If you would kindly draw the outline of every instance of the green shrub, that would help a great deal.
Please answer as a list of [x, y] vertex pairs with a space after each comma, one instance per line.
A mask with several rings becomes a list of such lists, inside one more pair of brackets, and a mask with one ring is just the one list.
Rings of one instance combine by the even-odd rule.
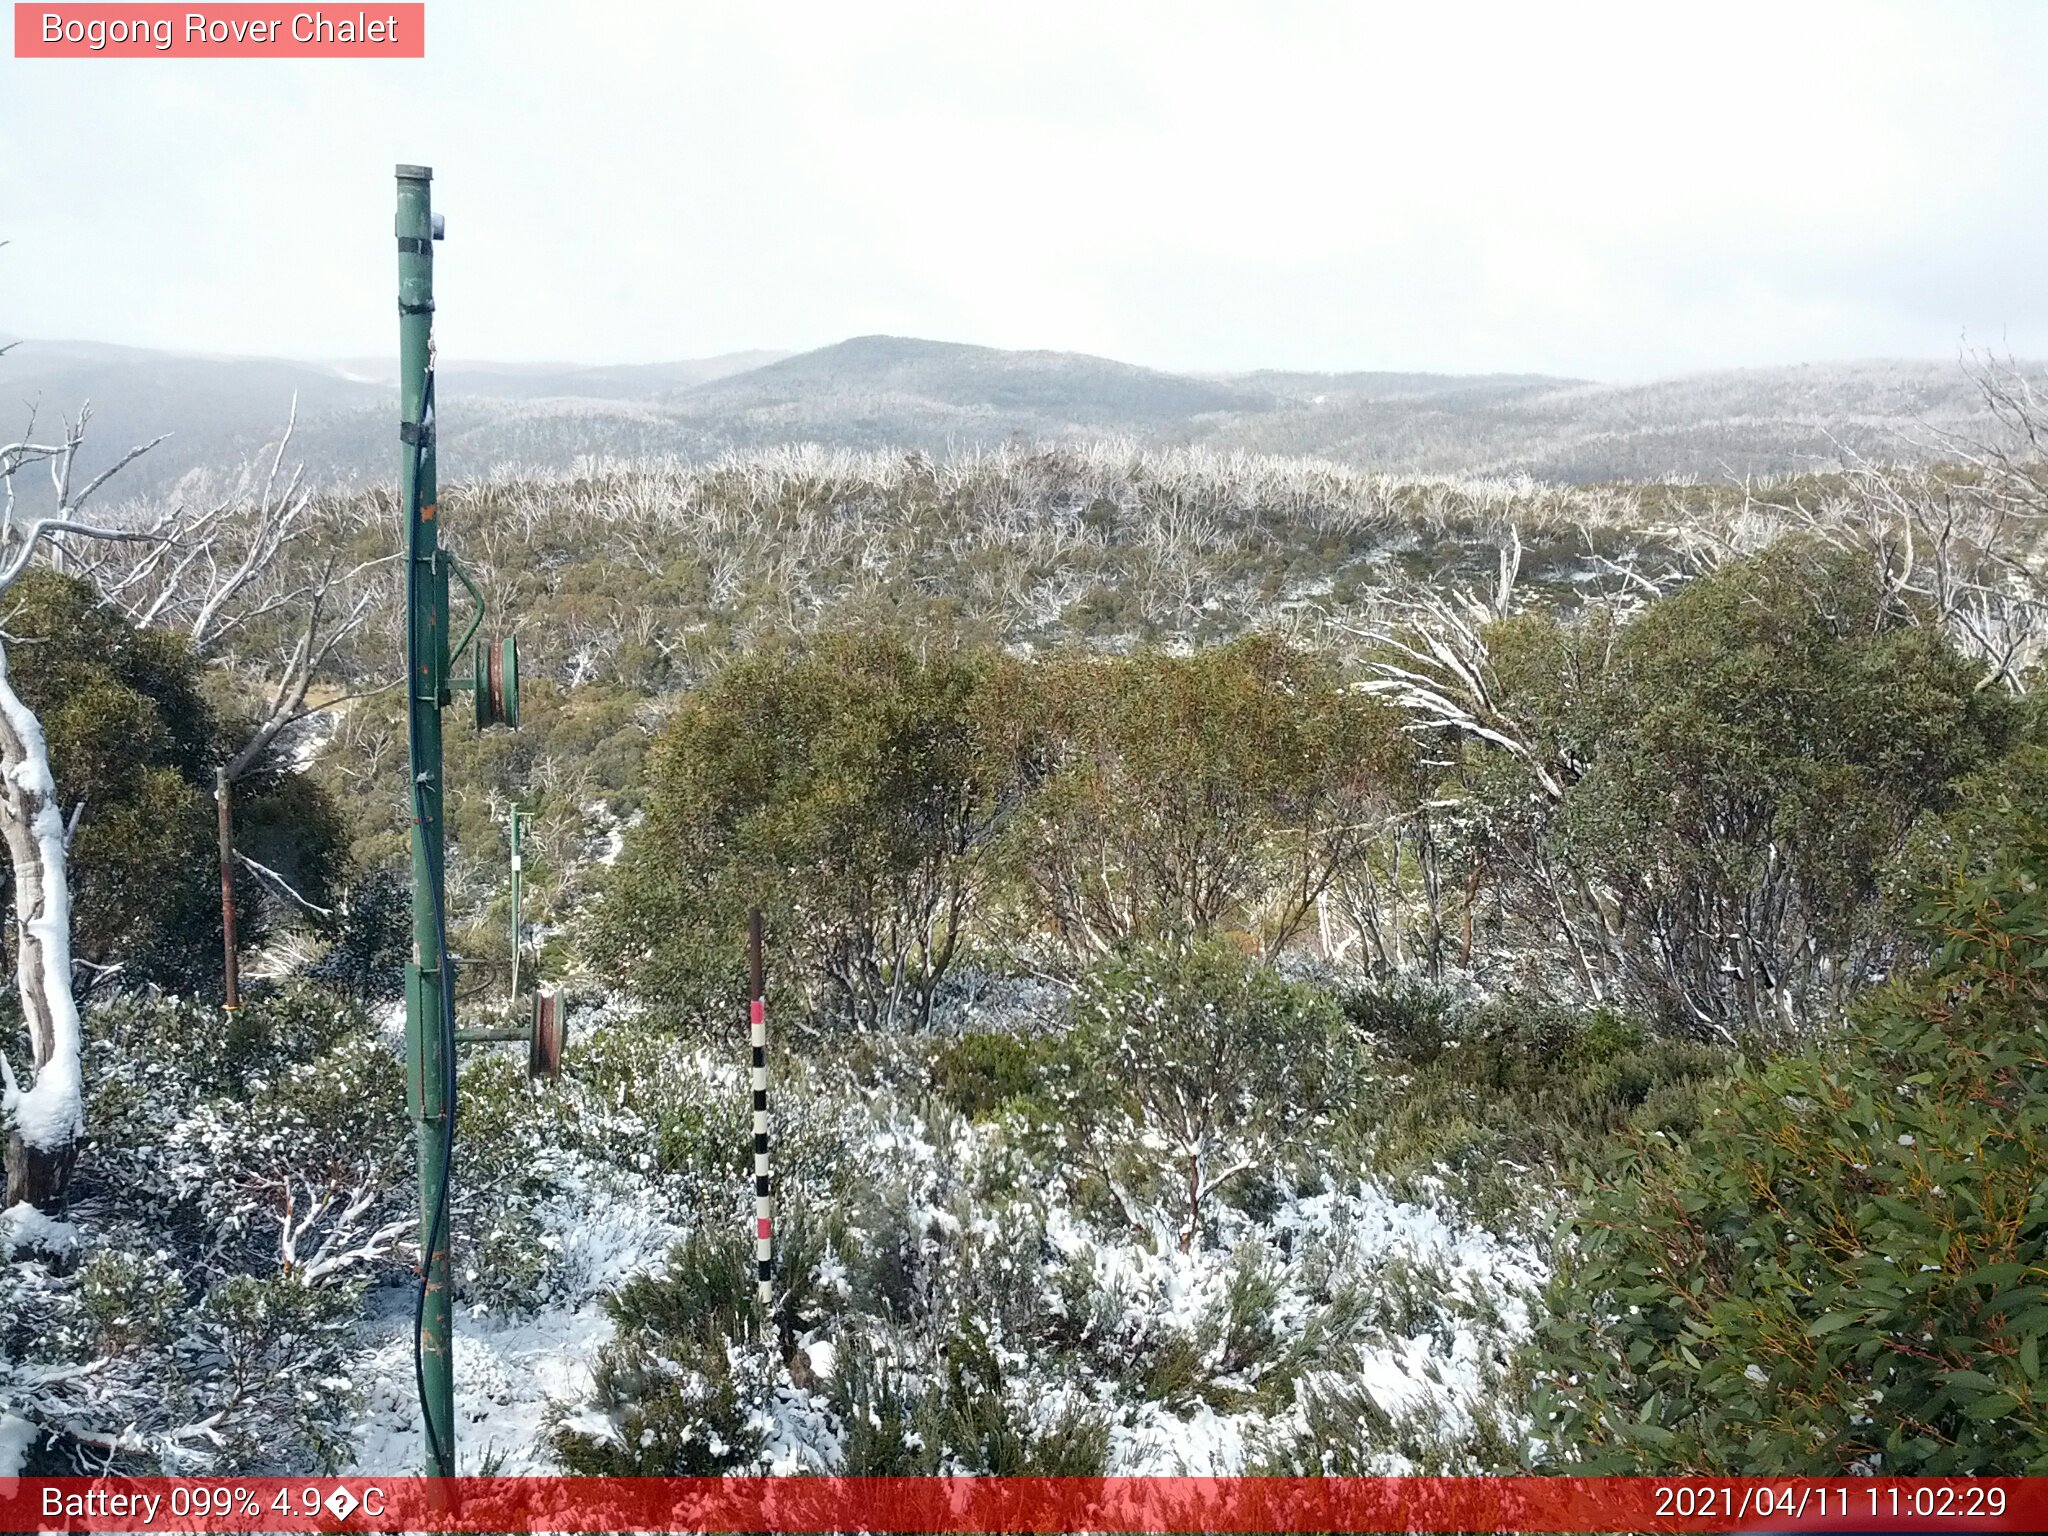
[[1074, 657], [1033, 667], [1018, 700], [1050, 772], [1004, 839], [1006, 861], [1035, 926], [1049, 926], [1084, 961], [1107, 945], [1249, 933], [1270, 958], [1298, 934], [1337, 868], [1363, 848], [1370, 823], [1408, 787], [1413, 749], [1397, 711], [1346, 686], [1331, 657], [1262, 635], [1183, 656], [1148, 650], [1126, 658]]
[[365, 872], [350, 883], [341, 902], [334, 941], [312, 970], [315, 976], [363, 1002], [388, 1002], [404, 995], [404, 968], [411, 955], [412, 931], [411, 883], [398, 870], [380, 867]]
[[1333, 1160], [1367, 1168], [1402, 1185], [1433, 1180], [1474, 1216], [1502, 1230], [1539, 1228], [1549, 1220], [1531, 1196], [1531, 1181], [1562, 1189], [1578, 1164], [1601, 1155], [1616, 1134], [1657, 1130], [1686, 1136], [1697, 1122], [1703, 1089], [1730, 1066], [1734, 1054], [1714, 1045], [1655, 1035], [1638, 1021], [1604, 1008], [1585, 1013], [1541, 1001], [1509, 997], [1474, 1005], [1452, 1005], [1438, 993], [1396, 988], [1355, 992], [1345, 1000], [1347, 1019], [1377, 1024], [1370, 1039], [1384, 1070], [1368, 1076], [1328, 1141]]
[[1552, 1313], [1538, 1340], [1539, 1424], [1561, 1458], [1595, 1470], [1827, 1475], [1867, 1468], [1905, 1476], [2048, 1472], [2048, 1397], [2041, 1380], [2042, 1335], [2048, 1332], [2048, 1227], [2041, 1215], [2048, 1160], [2048, 837], [2037, 822], [1989, 873], [1960, 876], [1926, 909], [1937, 960], [1860, 999], [1845, 1041], [1744, 1071], [1713, 1101], [1695, 1138], [1645, 1137], [1608, 1192], [1590, 1190], [1549, 1297]]
[[1184, 1249], [1196, 1243], [1218, 1197], [1249, 1186], [1287, 1155], [1313, 1142], [1354, 1087], [1359, 1061], [1335, 1001], [1310, 985], [1289, 981], [1225, 943], [1210, 940], [1185, 948], [1143, 944], [1103, 962], [1085, 978], [1076, 1003], [1077, 1021], [1067, 1043], [1061, 1106], [1069, 1160], [1099, 1184], [1123, 1219], [1144, 1229], [1155, 1212], [1174, 1228]]
[[758, 1335], [751, 1243], [737, 1232], [694, 1233], [671, 1252], [665, 1274], [635, 1276], [604, 1302], [619, 1333], [598, 1352], [587, 1407], [574, 1417], [557, 1417], [549, 1437], [556, 1455], [572, 1474], [625, 1476], [713, 1476], [753, 1468], [763, 1451], [770, 1358]]
[[1347, 1020], [1398, 1060], [1418, 1066], [1430, 1063], [1443, 1049], [1456, 1009], [1448, 993], [1418, 981], [1402, 980], [1389, 985], [1353, 989], [1343, 997], [1342, 1004]]
[[187, 1297], [184, 1282], [165, 1254], [110, 1248], [94, 1255], [79, 1269], [75, 1319], [71, 1327], [61, 1330], [56, 1349], [89, 1358], [157, 1347], [169, 1342]]
[[989, 880], [984, 848], [1020, 793], [1023, 766], [993, 726], [1006, 712], [990, 703], [1008, 674], [1005, 663], [876, 634], [831, 636], [799, 652], [750, 654], [686, 698], [653, 752], [647, 819], [632, 832], [590, 929], [593, 955], [610, 974], [626, 976], [642, 998], [711, 1015], [745, 996], [744, 933], [747, 907], [763, 907], [776, 963], [768, 977], [776, 1018], [790, 1025], [826, 1013], [868, 1029], [923, 1025]]
[[314, 1060], [347, 1041], [366, 1039], [371, 1031], [361, 1009], [312, 984], [293, 982], [282, 985], [259, 983], [248, 989], [241, 1009], [226, 1020], [216, 1041], [200, 1042], [205, 1074], [201, 1080], [213, 1087], [244, 1090], [253, 1078], [264, 1078]]
[[1512, 1396], [1504, 1392], [1483, 1399], [1469, 1408], [1469, 1423], [1435, 1405], [1394, 1418], [1377, 1403], [1365, 1383], [1327, 1376], [1302, 1391], [1297, 1421], [1280, 1420], [1253, 1438], [1247, 1471], [1253, 1475], [1337, 1477], [1498, 1475], [1520, 1471], [1524, 1467], [1523, 1427], [1517, 1420]]
[[833, 1384], [832, 1403], [843, 1430], [844, 1473], [855, 1476], [955, 1475], [1101, 1477], [1109, 1460], [1108, 1418], [1084, 1401], [1070, 1400], [1048, 1415], [1038, 1416], [1011, 1391], [1001, 1353], [981, 1326], [970, 1322], [945, 1340], [938, 1381], [927, 1381], [899, 1369], [864, 1342], [842, 1356]]
[[180, 1384], [201, 1403], [226, 1405], [222, 1429], [233, 1466], [262, 1466], [310, 1462], [327, 1470], [336, 1467], [352, 1447], [359, 1393], [346, 1371], [361, 1300], [356, 1287], [312, 1285], [289, 1273], [266, 1277], [235, 1275], [210, 1288], [179, 1351], [199, 1378]]
[[1004, 1108], [1032, 1100], [1047, 1086], [1047, 1068], [1059, 1049], [1058, 1041], [1000, 1033], [974, 1033], [947, 1040], [934, 1054], [929, 1074], [933, 1091], [956, 1112], [975, 1120], [989, 1119]]

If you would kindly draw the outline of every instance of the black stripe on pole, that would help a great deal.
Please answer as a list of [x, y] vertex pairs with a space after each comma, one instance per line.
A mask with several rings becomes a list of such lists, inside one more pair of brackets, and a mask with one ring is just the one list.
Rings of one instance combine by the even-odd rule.
[[770, 1194], [770, 1179], [767, 1174], [757, 1175], [756, 1182], [756, 1191], [757, 1197], [764, 1197]]
[[764, 1132], [755, 1134], [755, 1152], [764, 1154], [768, 1149], [768, 1135]]
[[752, 1065], [756, 1067], [765, 1067], [766, 1063], [765, 1054], [765, 1046], [753, 1046], [752, 1057]]
[[753, 1108], [758, 1111], [764, 1111], [767, 1107], [767, 1094], [765, 1089], [755, 1089], [753, 1095]]

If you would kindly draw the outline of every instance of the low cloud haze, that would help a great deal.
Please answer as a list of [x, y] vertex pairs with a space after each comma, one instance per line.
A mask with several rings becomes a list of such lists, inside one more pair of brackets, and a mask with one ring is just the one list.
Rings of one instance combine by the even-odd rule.
[[869, 331], [1083, 351], [1184, 372], [1257, 368], [1507, 370], [1622, 381], [1725, 366], [1873, 356], [1952, 358], [1964, 344], [2048, 355], [2048, 212], [2035, 194], [2048, 127], [2037, 106], [2048, 9], [2024, 4], [1656, 7], [1298, 4], [1087, 6], [486, 4], [430, 0], [425, 61], [5, 60], [0, 71], [0, 331], [192, 350], [306, 357], [382, 357], [392, 349], [391, 165], [429, 162], [451, 233], [440, 263], [440, 346], [452, 357], [631, 362], [815, 346]]

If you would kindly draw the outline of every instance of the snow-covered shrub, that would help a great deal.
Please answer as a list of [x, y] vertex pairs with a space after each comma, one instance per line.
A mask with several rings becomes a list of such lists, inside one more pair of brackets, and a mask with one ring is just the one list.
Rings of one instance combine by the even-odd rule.
[[551, 1435], [556, 1454], [569, 1471], [597, 1475], [640, 1476], [704, 1476], [756, 1469], [766, 1442], [773, 1355], [756, 1308], [751, 1245], [739, 1230], [694, 1234], [670, 1253], [664, 1274], [635, 1277], [604, 1301], [619, 1335], [598, 1352], [589, 1400], [580, 1412], [558, 1418]]
[[311, 989], [254, 990], [241, 1014], [224, 1020], [211, 1005], [125, 998], [87, 1014], [88, 1146], [72, 1188], [81, 1218], [75, 1228], [45, 1221], [28, 1242], [18, 1220], [0, 1258], [0, 1282], [12, 1303], [0, 1317], [0, 1420], [28, 1426], [15, 1432], [31, 1467], [61, 1472], [105, 1465], [136, 1471], [303, 1471], [335, 1466], [346, 1451], [356, 1389], [348, 1370], [363, 1281], [387, 1263], [405, 1230], [410, 1178], [400, 1065], [354, 1006]]
[[1351, 1035], [1331, 997], [1305, 984], [1289, 982], [1221, 941], [1204, 941], [1187, 948], [1148, 944], [1103, 962], [1086, 979], [1079, 999], [1065, 1103], [1067, 1157], [1107, 1192], [1123, 1218], [1142, 1231], [1163, 1222], [1185, 1249], [1199, 1240], [1218, 1196], [1237, 1193], [1276, 1173], [1280, 1159], [1316, 1137], [1351, 1090], [1358, 1065]]
[[1399, 1475], [1496, 1475], [1523, 1467], [1526, 1455], [1516, 1405], [1519, 1387], [1508, 1384], [1513, 1395], [1492, 1393], [1445, 1410], [1426, 1400], [1398, 1417], [1382, 1407], [1365, 1381], [1328, 1371], [1302, 1389], [1295, 1413], [1277, 1419], [1270, 1430], [1252, 1435], [1249, 1470], [1256, 1475], [1349, 1477]]
[[[613, 1239], [665, 1249], [670, 1234], [752, 1221], [752, 1142], [744, 1015], [721, 1049], [703, 1043], [703, 1028], [679, 1032], [665, 1016], [632, 1009], [578, 1020], [559, 1082], [537, 1084], [528, 1078], [523, 1048], [472, 1055], [463, 1063], [454, 1210], [458, 1297], [501, 1314], [571, 1299], [618, 1278], [604, 1250]], [[779, 1068], [774, 1095], [778, 1199], [785, 1207], [830, 1206], [860, 1187], [868, 1112], [837, 1071], [794, 1060]], [[636, 1232], [598, 1236], [598, 1213], [625, 1220]]]
[[97, 1253], [80, 1268], [71, 1312], [51, 1329], [46, 1340], [53, 1353], [64, 1358], [88, 1359], [160, 1347], [170, 1339], [187, 1299], [184, 1280], [165, 1252], [112, 1248]]
[[[613, 1333], [592, 1352], [598, 1369], [555, 1402], [549, 1429], [558, 1460], [581, 1471], [809, 1470], [857, 1473], [1238, 1471], [1261, 1456], [1307, 1456], [1317, 1394], [1339, 1403], [1346, 1383], [1370, 1394], [1387, 1429], [1358, 1431], [1351, 1448], [1380, 1471], [1508, 1463], [1486, 1428], [1489, 1396], [1512, 1418], [1505, 1365], [1527, 1325], [1520, 1296], [1542, 1273], [1533, 1251], [1472, 1226], [1449, 1202], [1397, 1202], [1372, 1185], [1302, 1194], [1289, 1182], [1254, 1201], [1214, 1202], [1202, 1244], [1184, 1252], [1166, 1220], [1135, 1231], [1113, 1204], [1072, 1206], [1061, 1141], [1039, 1135], [1011, 1098], [987, 1118], [971, 1120], [927, 1088], [929, 1050], [889, 1041], [894, 1071], [861, 1056], [777, 1078], [777, 1131], [789, 1130], [790, 1172], [779, 1183], [774, 1303], [764, 1321], [752, 1285], [745, 1076], [737, 1033], [729, 1062], [661, 1027], [616, 1017], [580, 1035], [564, 1083], [517, 1102], [540, 1128], [520, 1142], [510, 1113], [500, 1123], [521, 1159], [541, 1145], [583, 1197], [532, 1206], [549, 1235], [568, 1247], [591, 1218], [591, 1195], [652, 1204], [684, 1231], [666, 1266], [624, 1277], [602, 1308]], [[1017, 1080], [1052, 1103], [1076, 1057], [1059, 1042]]]
[[294, 1267], [269, 1275], [234, 1274], [210, 1287], [177, 1344], [181, 1395], [190, 1394], [196, 1409], [214, 1421], [215, 1452], [225, 1467], [335, 1466], [348, 1447], [356, 1388], [347, 1374], [360, 1295], [355, 1285], [324, 1284]]
[[[1067, 1394], [1033, 1392], [1026, 1383], [1027, 1358], [992, 1341], [987, 1330], [969, 1320], [946, 1340], [938, 1376], [919, 1383], [908, 1396], [909, 1433], [900, 1436], [907, 1455], [899, 1465], [881, 1464], [883, 1447], [870, 1442], [864, 1449], [869, 1475], [910, 1474], [1091, 1477], [1106, 1472], [1110, 1445], [1108, 1417], [1086, 1399]], [[856, 1399], [847, 1406], [854, 1415], [873, 1407]]]

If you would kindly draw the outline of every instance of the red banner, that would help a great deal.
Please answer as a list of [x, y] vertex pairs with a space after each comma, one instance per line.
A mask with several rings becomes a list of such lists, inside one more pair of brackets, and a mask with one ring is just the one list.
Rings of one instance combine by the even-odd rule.
[[97, 58], [256, 57], [279, 58], [424, 58], [424, 3], [373, 3], [362, 7], [247, 3], [185, 5], [94, 3], [21, 3], [14, 5], [14, 51], [16, 57]]
[[2048, 1479], [1348, 1478], [468, 1478], [437, 1482], [415, 1477], [0, 1480], [0, 1530], [128, 1532], [714, 1532], [1210, 1532], [1621, 1532], [2048, 1531]]

